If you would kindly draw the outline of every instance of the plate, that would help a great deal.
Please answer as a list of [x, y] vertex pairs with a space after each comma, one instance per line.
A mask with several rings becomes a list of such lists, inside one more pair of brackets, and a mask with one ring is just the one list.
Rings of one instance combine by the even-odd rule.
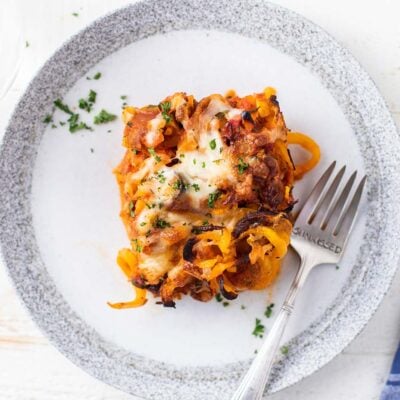
[[[174, 310], [162, 308], [152, 300], [143, 308], [118, 311], [108, 308], [106, 302], [130, 299], [133, 292], [114, 263], [118, 249], [128, 244], [119, 215], [119, 196], [112, 170], [124, 152], [121, 146], [122, 122], [117, 121], [73, 134], [58, 123], [68, 119], [59, 109], [52, 115], [57, 128], [43, 122], [45, 115], [53, 113], [53, 101], [60, 97], [72, 107], [92, 89], [97, 92], [96, 108], [89, 114], [79, 109], [82, 119], [92, 124], [93, 116], [103, 108], [119, 115], [122, 105], [121, 96], [128, 95], [128, 103], [138, 105], [157, 102], [174, 91], [185, 91], [199, 97], [233, 88], [241, 95], [262, 90], [266, 86], [277, 87], [279, 101], [289, 127], [309, 134], [320, 143], [323, 156], [320, 165], [296, 186], [296, 196], [303, 198], [321, 171], [335, 158], [340, 165], [346, 164], [348, 176], [355, 169], [368, 175], [368, 189], [357, 224], [339, 268], [324, 265], [313, 272], [302, 293], [284, 340], [289, 352], [278, 357], [268, 389], [271, 393], [284, 388], [317, 370], [339, 353], [360, 332], [386, 293], [396, 269], [400, 250], [392, 246], [399, 238], [399, 140], [389, 113], [374, 84], [353, 57], [326, 33], [297, 14], [263, 1], [173, 1], [168, 3], [156, 0], [134, 4], [100, 19], [75, 36], [51, 57], [36, 76], [19, 102], [5, 134], [0, 160], [1, 241], [3, 257], [16, 288], [35, 321], [58, 349], [76, 364], [97, 378], [129, 393], [148, 399], [229, 399], [262, 341], [251, 334], [257, 317], [269, 330], [274, 320], [262, 317], [267, 303], [274, 302], [279, 307], [298, 265], [295, 254], [288, 254], [277, 283], [269, 290], [245, 293], [227, 307], [217, 302], [201, 303], [185, 297]], [[102, 74], [100, 80], [92, 79], [98, 71]]]

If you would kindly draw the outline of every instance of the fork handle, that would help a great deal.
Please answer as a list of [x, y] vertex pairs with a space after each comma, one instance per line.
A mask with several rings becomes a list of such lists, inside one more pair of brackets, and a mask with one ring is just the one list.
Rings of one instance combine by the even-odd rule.
[[241, 382], [237, 390], [233, 395], [232, 400], [259, 400], [261, 399], [273, 365], [274, 359], [289, 318], [293, 310], [296, 298], [300, 288], [302, 287], [311, 269], [315, 264], [307, 258], [303, 258], [299, 269], [291, 286], [284, 303], [269, 333], [253, 361], [248, 371]]

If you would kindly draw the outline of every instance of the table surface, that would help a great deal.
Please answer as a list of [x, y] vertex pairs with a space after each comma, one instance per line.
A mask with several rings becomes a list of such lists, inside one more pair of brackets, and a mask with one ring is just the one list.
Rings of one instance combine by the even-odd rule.
[[[90, 400], [134, 400], [135, 398], [97, 381], [75, 366], [54, 349], [37, 329], [20, 303], [5, 271], [5, 267], [0, 263], [0, 400], [7, 400]], [[316, 0], [280, 0], [275, 2], [300, 13], [324, 28], [353, 53], [377, 83], [399, 127], [400, 117], [400, 26], [398, 20], [400, 13], [400, 2], [396, 0], [337, 0], [333, 2], [323, 2]], [[316, 399], [339, 400], [368, 400], [377, 399], [388, 373], [395, 349], [400, 337], [400, 310], [398, 306], [398, 295], [400, 287], [400, 273], [398, 273], [388, 294], [367, 327], [346, 350], [318, 372], [299, 383], [277, 394], [270, 396], [270, 400], [312, 400]], [[44, 62], [65, 40], [98, 17], [118, 7], [128, 4], [130, 0], [43, 0], [36, 2], [25, 0], [3, 0], [1, 13], [6, 13], [17, 4], [19, 11], [19, 30], [22, 26], [23, 40], [30, 43], [23, 50], [22, 62], [16, 80], [5, 98], [0, 101], [0, 139], [8, 119], [18, 99], [29, 81]], [[0, 37], [0, 46], [11, 46], [6, 37]]]

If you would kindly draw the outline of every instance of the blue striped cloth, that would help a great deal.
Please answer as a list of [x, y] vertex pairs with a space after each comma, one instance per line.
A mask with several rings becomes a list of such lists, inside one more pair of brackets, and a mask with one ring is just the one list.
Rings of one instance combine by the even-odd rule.
[[399, 347], [395, 356], [389, 376], [384, 388], [381, 394], [380, 400], [400, 400], [400, 347]]

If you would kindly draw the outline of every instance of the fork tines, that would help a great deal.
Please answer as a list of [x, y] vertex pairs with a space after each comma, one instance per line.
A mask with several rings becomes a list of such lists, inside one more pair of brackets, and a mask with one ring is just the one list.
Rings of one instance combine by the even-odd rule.
[[330, 184], [328, 183], [336, 166], [335, 160], [326, 170], [316, 184], [298, 215], [295, 225], [308, 225], [314, 228], [319, 229], [333, 236], [339, 242], [344, 244], [352, 228], [357, 212], [365, 185], [367, 177], [364, 175], [360, 181], [351, 198], [350, 195], [357, 176], [357, 171], [353, 172], [341, 190], [339, 188], [347, 166], [344, 166], [338, 171]]

